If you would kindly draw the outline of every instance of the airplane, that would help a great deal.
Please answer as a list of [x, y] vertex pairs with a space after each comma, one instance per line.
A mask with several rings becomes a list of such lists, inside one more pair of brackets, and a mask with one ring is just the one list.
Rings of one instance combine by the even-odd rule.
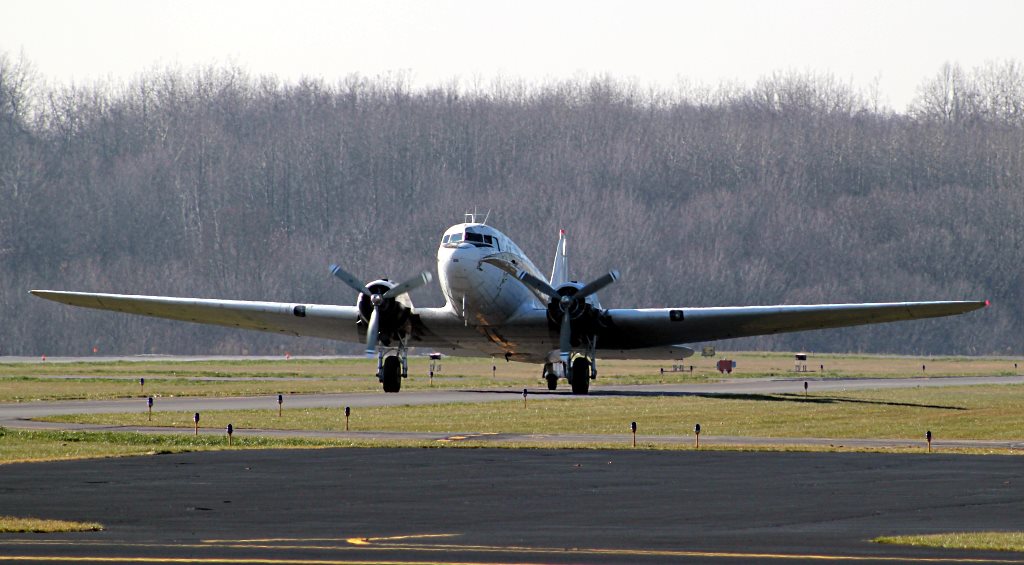
[[329, 271], [358, 293], [355, 306], [126, 295], [31, 289], [32, 295], [70, 305], [208, 324], [366, 344], [366, 355], [377, 359], [377, 377], [385, 392], [397, 393], [408, 374], [409, 348], [426, 348], [455, 355], [503, 357], [507, 360], [542, 364], [542, 376], [550, 390], [556, 390], [561, 377], [569, 382], [573, 394], [586, 395], [597, 376], [597, 359], [679, 360], [695, 354], [688, 344], [751, 336], [956, 315], [989, 306], [989, 301], [946, 301], [725, 307], [603, 308], [596, 293], [621, 278], [615, 269], [583, 284], [569, 278], [566, 231], [560, 231], [550, 277], [546, 278], [510, 237], [469, 213], [463, 222], [444, 230], [437, 252], [437, 274], [446, 303], [443, 307], [415, 308], [407, 293], [432, 281], [430, 270], [398, 284], [384, 277], [365, 283], [335, 264]]

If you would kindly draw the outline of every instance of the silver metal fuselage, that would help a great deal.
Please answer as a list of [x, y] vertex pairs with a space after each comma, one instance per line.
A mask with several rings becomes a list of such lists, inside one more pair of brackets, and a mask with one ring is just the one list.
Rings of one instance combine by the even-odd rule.
[[[492, 227], [477, 223], [467, 223], [453, 226], [445, 232], [447, 242], [441, 244], [437, 253], [437, 261], [439, 284], [450, 308], [465, 321], [467, 326], [503, 326], [525, 311], [535, 311], [544, 309], [545, 305], [533, 290], [523, 284], [510, 274], [492, 265], [484, 263], [482, 259], [497, 257], [536, 276], [546, 279], [511, 239]], [[466, 241], [465, 236], [470, 233], [488, 237], [486, 242]], [[451, 242], [451, 236], [461, 235], [460, 241]]]

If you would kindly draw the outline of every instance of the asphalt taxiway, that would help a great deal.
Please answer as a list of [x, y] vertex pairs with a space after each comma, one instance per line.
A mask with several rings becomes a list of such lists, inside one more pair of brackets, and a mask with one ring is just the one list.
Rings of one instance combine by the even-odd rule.
[[329, 449], [214, 452], [2, 466], [0, 506], [5, 514], [96, 521], [107, 526], [104, 532], [42, 535], [0, 534], [0, 561], [72, 562], [311, 563], [598, 563], [855, 561], [860, 562], [1024, 562], [1020, 554], [899, 547], [871, 543], [875, 536], [974, 530], [1019, 530], [1024, 521], [1024, 482], [1017, 457], [827, 453], [775, 453], [578, 450]]

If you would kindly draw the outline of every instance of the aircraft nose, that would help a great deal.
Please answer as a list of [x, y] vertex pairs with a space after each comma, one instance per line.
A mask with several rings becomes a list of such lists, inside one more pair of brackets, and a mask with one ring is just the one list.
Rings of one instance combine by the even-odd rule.
[[471, 269], [476, 268], [479, 262], [479, 255], [475, 246], [467, 243], [462, 243], [452, 250], [448, 266], [448, 271], [450, 278], [457, 279], [462, 279], [466, 278], [467, 274]]

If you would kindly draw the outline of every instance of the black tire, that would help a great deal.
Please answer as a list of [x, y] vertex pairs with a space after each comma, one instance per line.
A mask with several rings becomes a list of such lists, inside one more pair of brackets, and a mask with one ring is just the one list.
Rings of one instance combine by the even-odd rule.
[[585, 395], [589, 393], [591, 365], [589, 361], [583, 357], [579, 357], [572, 362], [571, 375], [571, 385], [573, 394], [578, 395]]
[[548, 390], [553, 390], [551, 391], [557, 390], [558, 378], [556, 375], [546, 375], [547, 386]]
[[389, 393], [396, 393], [400, 391], [401, 385], [401, 364], [400, 359], [396, 356], [389, 356], [384, 359], [382, 370], [381, 379], [384, 392]]

